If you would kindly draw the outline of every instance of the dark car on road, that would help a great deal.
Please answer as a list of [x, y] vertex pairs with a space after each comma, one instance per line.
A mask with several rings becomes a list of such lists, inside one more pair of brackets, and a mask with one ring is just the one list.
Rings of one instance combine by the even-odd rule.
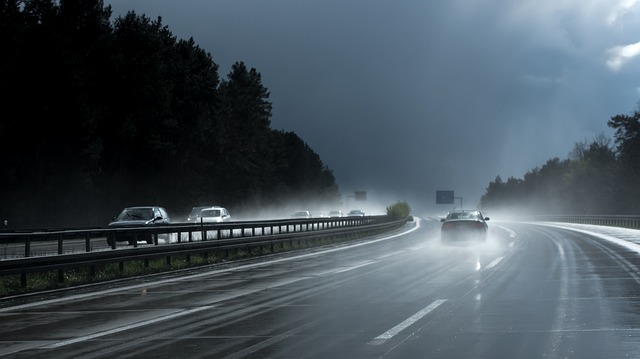
[[[113, 221], [108, 224], [108, 228], [131, 228], [162, 225], [170, 224], [170, 218], [167, 212], [163, 207], [155, 206], [140, 206], [138, 207], [129, 207], [124, 209]], [[153, 234], [148, 231], [141, 231], [137, 234], [135, 231], [119, 232], [114, 231], [107, 236], [108, 245], [113, 247], [116, 242], [121, 242], [125, 241], [132, 245], [137, 241], [145, 241], [150, 244], [153, 243]]]
[[484, 217], [480, 211], [476, 210], [458, 210], [447, 213], [446, 218], [441, 219], [441, 241], [444, 243], [451, 242], [474, 241], [486, 241], [488, 233], [488, 226], [486, 222], [491, 218], [487, 217]]

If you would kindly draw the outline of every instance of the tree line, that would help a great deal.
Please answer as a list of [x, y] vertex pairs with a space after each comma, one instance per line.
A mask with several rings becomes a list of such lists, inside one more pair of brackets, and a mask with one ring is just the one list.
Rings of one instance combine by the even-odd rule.
[[592, 141], [577, 142], [567, 159], [551, 158], [543, 165], [525, 173], [523, 178], [510, 177], [505, 181], [499, 176], [490, 182], [480, 201], [480, 207], [486, 210], [518, 211], [530, 214], [602, 214], [607, 215], [638, 214], [640, 210], [640, 108], [629, 115], [616, 115], [608, 120], [607, 125], [615, 131], [613, 141], [603, 134], [596, 136]]
[[294, 133], [271, 129], [272, 104], [259, 72], [237, 61], [225, 78], [220, 78], [217, 65], [210, 54], [198, 46], [193, 39], [177, 39], [159, 17], [154, 20], [132, 11], [113, 20], [111, 7], [98, 0], [0, 0], [0, 45], [3, 49], [0, 59], [0, 97], [2, 101], [0, 128], [0, 204], [0, 219], [8, 219], [13, 227], [103, 225], [124, 206], [160, 204], [176, 214], [200, 204], [220, 204], [232, 209], [246, 208], [252, 205], [284, 205], [287, 200], [335, 202], [340, 200], [339, 190], [332, 172], [306, 143]]

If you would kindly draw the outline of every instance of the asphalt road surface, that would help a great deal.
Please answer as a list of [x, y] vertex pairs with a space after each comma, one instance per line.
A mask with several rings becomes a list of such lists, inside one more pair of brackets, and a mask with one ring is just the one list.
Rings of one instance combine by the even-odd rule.
[[640, 358], [640, 245], [625, 246], [593, 233], [529, 223], [490, 222], [490, 238], [486, 244], [441, 245], [439, 238], [439, 222], [427, 218], [408, 223], [401, 231], [363, 241], [187, 271], [65, 291], [0, 301], [0, 356], [20, 358], [404, 358]]

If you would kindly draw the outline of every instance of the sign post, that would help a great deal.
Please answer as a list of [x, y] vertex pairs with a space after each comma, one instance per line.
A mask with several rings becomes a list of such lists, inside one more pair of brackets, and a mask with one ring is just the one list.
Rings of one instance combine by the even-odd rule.
[[454, 191], [452, 190], [439, 190], [437, 191], [436, 192], [436, 204], [453, 204], [454, 202]]

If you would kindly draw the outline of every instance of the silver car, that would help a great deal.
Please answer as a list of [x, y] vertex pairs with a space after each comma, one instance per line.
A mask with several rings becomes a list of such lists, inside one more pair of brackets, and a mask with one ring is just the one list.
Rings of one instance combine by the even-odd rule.
[[200, 213], [200, 211], [206, 208], [215, 207], [214, 205], [209, 205], [207, 206], [200, 206], [192, 207], [191, 211], [188, 216], [186, 220], [187, 222], [192, 223], [196, 221], [196, 219]]
[[305, 219], [312, 218], [310, 211], [298, 211], [291, 214], [291, 218], [296, 219]]
[[225, 208], [217, 206], [212, 207], [206, 207], [200, 210], [200, 211], [196, 216], [194, 220], [195, 223], [216, 223], [228, 221], [232, 218], [228, 210]]

